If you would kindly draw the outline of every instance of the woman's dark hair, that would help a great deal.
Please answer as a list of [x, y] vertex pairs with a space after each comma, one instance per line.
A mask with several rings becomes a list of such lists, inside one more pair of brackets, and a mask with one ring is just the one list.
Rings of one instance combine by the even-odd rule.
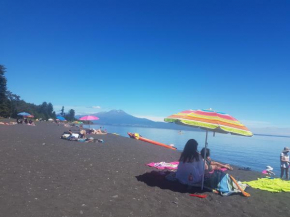
[[188, 140], [180, 157], [179, 161], [182, 161], [183, 163], [188, 162], [199, 161], [199, 153], [197, 152], [197, 148], [198, 144], [195, 139], [191, 139], [189, 140]]
[[201, 155], [203, 159], [204, 157], [204, 153], [206, 158], [210, 156], [210, 149], [204, 148], [201, 150]]

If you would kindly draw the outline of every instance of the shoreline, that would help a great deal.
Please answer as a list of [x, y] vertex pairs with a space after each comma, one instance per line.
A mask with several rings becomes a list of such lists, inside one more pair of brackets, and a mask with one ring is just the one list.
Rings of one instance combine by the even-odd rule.
[[[1, 180], [0, 201], [1, 205], [0, 212], [3, 216], [15, 217], [20, 216], [134, 216], [196, 216], [265, 216], [290, 215], [288, 204], [290, 193], [272, 193], [251, 188], [245, 190], [252, 195], [248, 198], [244, 197], [239, 194], [225, 197], [209, 192], [203, 192], [209, 196], [205, 199], [189, 197], [189, 193], [199, 192], [199, 188], [186, 189], [164, 180], [151, 171], [158, 171], [146, 166], [147, 163], [163, 161], [170, 162], [175, 161], [180, 157], [180, 152], [152, 145], [145, 145], [140, 141], [111, 134], [103, 135], [89, 135], [95, 138], [104, 140], [104, 143], [88, 143], [72, 142], [60, 139], [60, 135], [69, 128], [45, 122], [41, 123], [37, 122], [35, 127], [22, 125], [6, 126], [0, 126], [0, 156]], [[242, 171], [234, 167], [234, 171], [229, 171], [237, 180], [248, 181], [263, 177], [260, 173], [253, 171]]]

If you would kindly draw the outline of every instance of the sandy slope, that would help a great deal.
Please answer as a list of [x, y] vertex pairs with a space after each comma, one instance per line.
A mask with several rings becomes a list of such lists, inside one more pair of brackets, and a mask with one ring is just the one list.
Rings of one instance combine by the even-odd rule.
[[[209, 196], [205, 199], [190, 197], [189, 193], [199, 192], [199, 188], [189, 190], [181, 185], [172, 183], [167, 181], [156, 173], [151, 173], [153, 169], [145, 166], [146, 163], [160, 161], [174, 161], [178, 159], [180, 153], [131, 139], [113, 135], [95, 135], [94, 138], [102, 138], [106, 143], [87, 143], [71, 142], [59, 139], [62, 132], [67, 129], [48, 123], [40, 123], [35, 127], [22, 125], [10, 126], [0, 126], [0, 216], [14, 217], [19, 216], [27, 217], [54, 216], [64, 217], [81, 216], [236, 216], [290, 216], [289, 205], [290, 193], [273, 193], [252, 189], [247, 190], [252, 195], [249, 199], [237, 194], [227, 197], [222, 197], [211, 192], [205, 192]], [[237, 178], [243, 181], [256, 179], [260, 174], [253, 172], [236, 170], [231, 173]]]

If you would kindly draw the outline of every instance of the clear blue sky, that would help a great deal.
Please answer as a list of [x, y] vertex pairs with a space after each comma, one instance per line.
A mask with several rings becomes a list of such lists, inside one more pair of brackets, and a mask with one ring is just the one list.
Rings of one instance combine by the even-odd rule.
[[[187, 109], [203, 109], [210, 108], [228, 113], [252, 125], [290, 127], [290, 118], [289, 114], [290, 102], [290, 1], [232, 0], [200, 0], [196, 1], [146, 0], [117, 1], [77, 0], [42, 1], [4, 0], [0, 2], [0, 63], [7, 67], [8, 88], [28, 102], [39, 104], [45, 101], [54, 103], [57, 109], [63, 104], [67, 109], [75, 108], [77, 113], [88, 112], [95, 112], [112, 109], [121, 109], [131, 114], [159, 118]], [[94, 105], [102, 108], [90, 109]]]

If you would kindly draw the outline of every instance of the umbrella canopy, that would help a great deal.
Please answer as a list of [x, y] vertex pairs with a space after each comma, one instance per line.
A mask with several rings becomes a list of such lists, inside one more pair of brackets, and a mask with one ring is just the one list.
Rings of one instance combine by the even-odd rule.
[[61, 121], [65, 121], [66, 119], [65, 118], [61, 116], [58, 116], [55, 118]]
[[[211, 131], [221, 133], [229, 133], [234, 135], [249, 136], [249, 137], [254, 136], [252, 132], [235, 118], [225, 113], [220, 112], [216, 112], [211, 109], [207, 110], [187, 110], [170, 116], [164, 119], [165, 122], [170, 122], [183, 125], [200, 128], [206, 130], [205, 149], [208, 145], [207, 140], [208, 135], [208, 131]], [[202, 185], [201, 190], [203, 187], [204, 176], [202, 180]], [[203, 155], [204, 159], [205, 159], [205, 154]]]
[[72, 123], [78, 124], [82, 124], [84, 122], [79, 121], [75, 121]]
[[99, 118], [95, 116], [89, 116], [91, 115], [87, 116], [86, 116], [79, 118], [79, 120], [83, 120], [85, 121], [92, 120], [99, 120]]
[[[99, 118], [95, 116], [89, 116], [91, 115], [87, 116], [85, 116], [78, 119], [84, 121], [98, 120], [99, 120]], [[89, 124], [89, 129], [90, 127], [90, 122]]]
[[17, 115], [22, 116], [28, 116], [32, 115], [26, 112], [20, 112], [22, 113], [18, 113]]
[[170, 116], [164, 119], [165, 122], [173, 122], [179, 124], [195, 127], [202, 128], [202, 129], [216, 132], [221, 133], [228, 133], [236, 135], [247, 136], [253, 136], [252, 132], [235, 118], [225, 113], [220, 112], [216, 112], [212, 110], [187, 110]]

